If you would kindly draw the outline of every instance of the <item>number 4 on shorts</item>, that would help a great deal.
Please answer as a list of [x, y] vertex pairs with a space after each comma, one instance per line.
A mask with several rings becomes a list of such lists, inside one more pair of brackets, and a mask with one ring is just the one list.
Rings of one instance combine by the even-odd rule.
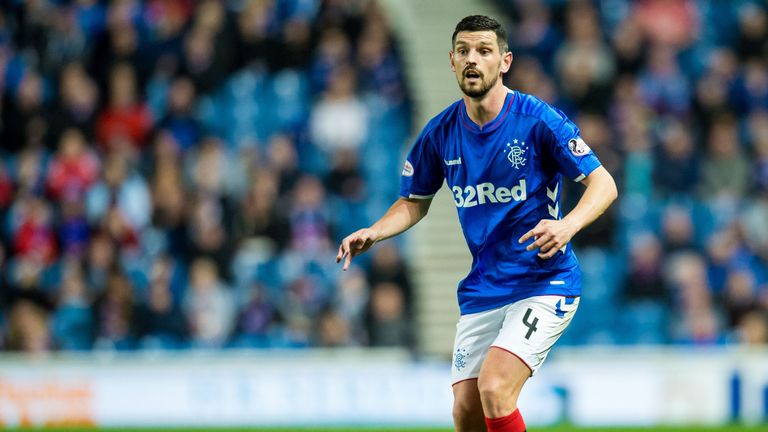
[[522, 320], [523, 324], [528, 327], [528, 331], [525, 337], [528, 340], [531, 336], [537, 329], [538, 318], [534, 317], [532, 321], [529, 321], [532, 312], [532, 308], [528, 308]]

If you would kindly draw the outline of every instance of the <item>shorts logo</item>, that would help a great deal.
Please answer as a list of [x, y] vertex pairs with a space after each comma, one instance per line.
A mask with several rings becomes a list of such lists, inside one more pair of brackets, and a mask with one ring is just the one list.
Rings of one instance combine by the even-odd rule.
[[[518, 139], [513, 140], [514, 145], [508, 142], [506, 145], [508, 149], [507, 158], [514, 168], [519, 169], [520, 167], [525, 165], [527, 159], [522, 156], [526, 153], [526, 150], [518, 144]], [[520, 145], [525, 146], [525, 142], [523, 140]]]
[[575, 297], [564, 297], [559, 299], [555, 306], [555, 315], [560, 318], [564, 318], [566, 313], [571, 311], [575, 309]]
[[469, 356], [467, 351], [463, 348], [458, 348], [455, 353], [454, 358], [454, 365], [458, 371], [460, 371], [467, 366], [466, 360]]
[[402, 172], [402, 176], [411, 177], [414, 173], [414, 169], [411, 163], [407, 160], [405, 162], [404, 168]]
[[591, 151], [590, 147], [579, 137], [571, 139], [568, 143], [568, 147], [572, 154], [578, 157], [583, 156], [587, 154]]

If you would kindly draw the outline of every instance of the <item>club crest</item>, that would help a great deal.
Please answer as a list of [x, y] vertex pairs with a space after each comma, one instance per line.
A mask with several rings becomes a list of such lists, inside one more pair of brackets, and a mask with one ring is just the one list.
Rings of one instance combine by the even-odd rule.
[[506, 151], [507, 158], [514, 168], [518, 169], [522, 166], [524, 166], [527, 160], [524, 156], [526, 152], [525, 145], [524, 141], [520, 142], [518, 139], [513, 139], [512, 143], [508, 142], [506, 145], [507, 148]]
[[469, 356], [467, 350], [463, 348], [458, 348], [454, 355], [454, 367], [458, 370], [456, 371], [460, 371], [467, 366], [466, 361]]

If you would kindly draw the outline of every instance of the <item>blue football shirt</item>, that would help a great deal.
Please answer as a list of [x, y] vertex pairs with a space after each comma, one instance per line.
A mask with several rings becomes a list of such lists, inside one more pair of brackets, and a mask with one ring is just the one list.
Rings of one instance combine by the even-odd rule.
[[469, 118], [463, 100], [459, 100], [428, 122], [409, 153], [403, 169], [400, 194], [407, 198], [430, 199], [440, 188], [445, 179], [452, 192], [463, 233], [473, 258], [470, 273], [458, 284], [458, 300], [462, 314], [474, 313], [499, 307], [524, 298], [541, 295], [579, 296], [581, 292], [581, 276], [575, 256], [569, 244], [550, 259], [540, 259], [535, 251], [525, 251], [526, 244], [519, 244], [518, 239], [543, 219], [561, 219], [560, 198], [562, 176], [579, 182], [600, 165], [598, 159], [580, 137], [578, 128], [563, 113], [533, 96], [510, 90], [500, 114], [492, 121], [481, 128]]

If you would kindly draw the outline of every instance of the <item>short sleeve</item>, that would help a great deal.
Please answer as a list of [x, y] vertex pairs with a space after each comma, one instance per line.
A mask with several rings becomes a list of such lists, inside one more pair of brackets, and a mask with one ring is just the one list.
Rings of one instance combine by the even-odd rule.
[[597, 157], [582, 139], [578, 127], [559, 110], [550, 107], [552, 112], [547, 121], [540, 123], [538, 132], [540, 141], [555, 164], [558, 172], [566, 177], [578, 182], [582, 180], [602, 164]]
[[434, 143], [430, 138], [426, 128], [425, 128], [415, 142], [406, 159], [402, 173], [401, 180], [400, 195], [406, 198], [425, 199], [433, 197], [441, 187], [444, 179], [444, 174], [442, 170], [441, 161]]

